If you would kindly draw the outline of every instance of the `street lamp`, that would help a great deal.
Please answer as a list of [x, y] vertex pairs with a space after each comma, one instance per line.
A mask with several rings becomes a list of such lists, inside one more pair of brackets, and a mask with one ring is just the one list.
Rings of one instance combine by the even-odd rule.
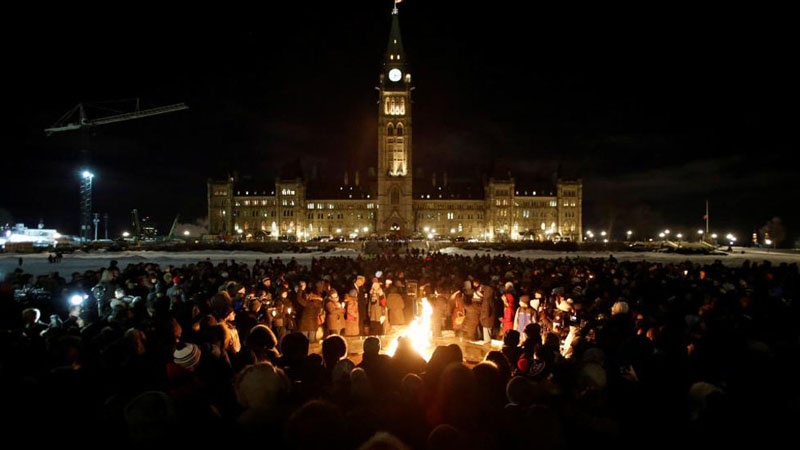
[[632, 236], [632, 230], [628, 230], [626, 233], [628, 241], [630, 241]]

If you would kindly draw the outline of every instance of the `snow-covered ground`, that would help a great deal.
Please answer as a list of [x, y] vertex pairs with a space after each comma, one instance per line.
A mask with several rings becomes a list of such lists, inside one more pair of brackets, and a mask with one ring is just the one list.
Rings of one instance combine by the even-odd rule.
[[[65, 277], [74, 272], [82, 272], [86, 270], [97, 270], [107, 266], [112, 259], [118, 261], [119, 266], [124, 268], [128, 263], [149, 262], [157, 263], [163, 267], [170, 265], [178, 266], [207, 259], [215, 263], [226, 259], [251, 264], [257, 259], [280, 258], [285, 261], [295, 258], [300, 264], [308, 265], [313, 257], [325, 257], [336, 256], [355, 257], [358, 253], [350, 249], [337, 249], [326, 252], [296, 253], [266, 253], [246, 251], [218, 251], [168, 252], [140, 251], [104, 252], [65, 254], [62, 262], [58, 264], [48, 263], [48, 253], [36, 254], [0, 254], [0, 279], [20, 266], [25, 272], [37, 275], [47, 274], [56, 270]], [[740, 266], [746, 259], [755, 262], [770, 261], [774, 264], [800, 262], [800, 253], [794, 252], [735, 247], [729, 255], [692, 255], [650, 252], [555, 252], [530, 250], [515, 252], [500, 252], [491, 250], [475, 251], [451, 247], [440, 250], [442, 253], [468, 255], [496, 255], [500, 254], [529, 259], [566, 257], [573, 258], [607, 258], [611, 254], [620, 261], [635, 261], [672, 262], [688, 260], [699, 263], [710, 263], [718, 259], [728, 266]], [[24, 262], [19, 266], [20, 256]]]

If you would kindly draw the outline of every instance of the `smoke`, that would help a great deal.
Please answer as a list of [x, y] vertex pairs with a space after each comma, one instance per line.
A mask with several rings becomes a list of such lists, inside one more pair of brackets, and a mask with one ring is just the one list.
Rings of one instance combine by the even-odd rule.
[[208, 233], [208, 224], [207, 220], [203, 219], [197, 219], [194, 224], [182, 223], [177, 223], [175, 228], [174, 237], [179, 238], [186, 237], [186, 236], [198, 238], [203, 235]]

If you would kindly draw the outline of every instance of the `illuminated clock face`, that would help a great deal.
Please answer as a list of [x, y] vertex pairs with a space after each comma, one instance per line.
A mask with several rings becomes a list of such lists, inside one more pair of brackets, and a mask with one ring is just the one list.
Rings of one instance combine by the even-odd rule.
[[388, 75], [390, 80], [394, 82], [396, 82], [400, 80], [402, 75], [401, 71], [398, 69], [394, 68], [389, 71]]

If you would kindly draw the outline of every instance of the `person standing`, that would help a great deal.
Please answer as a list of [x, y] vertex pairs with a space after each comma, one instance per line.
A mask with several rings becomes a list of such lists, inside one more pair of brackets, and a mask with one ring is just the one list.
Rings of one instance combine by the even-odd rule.
[[358, 275], [354, 282], [354, 288], [356, 289], [357, 295], [358, 315], [360, 334], [363, 336], [368, 336], [370, 331], [369, 329], [370, 321], [368, 312], [369, 310], [369, 292], [367, 287], [365, 286], [366, 282], [366, 278], [362, 275]]
[[338, 293], [335, 289], [330, 289], [324, 306], [325, 312], [325, 330], [324, 337], [327, 337], [331, 335], [341, 335], [345, 326], [345, 303], [339, 298]]
[[316, 342], [317, 329], [321, 325], [318, 320], [321, 311], [323, 307], [323, 299], [322, 295], [324, 291], [324, 283], [322, 280], [315, 283], [314, 289], [306, 295], [300, 295], [306, 283], [301, 281], [300, 288], [297, 299], [298, 302], [302, 308], [298, 330], [304, 334], [310, 343]]
[[344, 336], [360, 336], [361, 328], [360, 314], [358, 300], [358, 293], [357, 289], [353, 288], [345, 295], [345, 327]]
[[514, 328], [514, 321], [516, 309], [517, 308], [515, 296], [515, 291], [513, 283], [509, 281], [504, 284], [504, 291], [502, 295], [503, 311], [503, 315], [501, 321], [502, 326], [501, 331], [501, 336], [504, 336], [506, 333]]
[[386, 298], [380, 282], [377, 277], [373, 279], [372, 287], [369, 292], [369, 332], [375, 335], [385, 335], [385, 327], [388, 327], [387, 318]]
[[496, 322], [496, 316], [494, 300], [494, 291], [490, 286], [482, 284], [478, 278], [473, 279], [473, 302], [479, 302], [480, 306], [480, 326], [482, 330], [482, 342], [486, 344], [491, 342], [492, 334], [492, 329]]
[[296, 329], [294, 312], [292, 307], [292, 303], [288, 296], [289, 292], [287, 289], [281, 288], [278, 293], [272, 313], [272, 328], [279, 343], [284, 336]]
[[431, 328], [433, 337], [442, 337], [442, 328], [452, 328], [445, 325], [446, 318], [449, 318], [448, 307], [448, 296], [442, 293], [438, 292], [438, 289], [433, 289], [431, 296], [432, 313], [431, 320]]
[[386, 298], [388, 314], [388, 320], [392, 327], [400, 326], [405, 324], [405, 317], [404, 310], [405, 306], [404, 299], [400, 291], [391, 280], [386, 280], [387, 287], [386, 288]]

